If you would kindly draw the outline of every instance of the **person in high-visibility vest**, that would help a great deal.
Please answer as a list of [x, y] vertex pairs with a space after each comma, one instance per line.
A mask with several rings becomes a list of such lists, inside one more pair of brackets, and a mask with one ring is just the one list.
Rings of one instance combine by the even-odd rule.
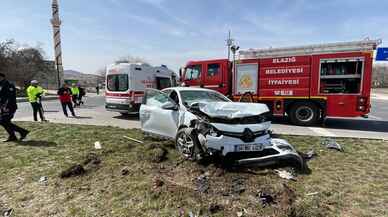
[[41, 96], [46, 92], [40, 85], [39, 87], [39, 83], [37, 80], [33, 80], [29, 83], [31, 84], [27, 89], [27, 93], [28, 99], [32, 106], [33, 111], [33, 115], [34, 121], [38, 121], [37, 115], [39, 112], [39, 114], [41, 121], [46, 121], [46, 120], [43, 113], [43, 108], [41, 102]]
[[80, 91], [77, 85], [75, 84], [77, 83], [73, 83], [71, 88], [72, 96], [72, 100], [74, 104], [74, 108], [75, 107], [80, 105], [78, 101], [79, 96], [80, 92]]

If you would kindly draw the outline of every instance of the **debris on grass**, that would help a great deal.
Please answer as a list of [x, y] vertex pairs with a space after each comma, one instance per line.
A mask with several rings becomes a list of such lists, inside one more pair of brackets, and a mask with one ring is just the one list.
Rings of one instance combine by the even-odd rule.
[[276, 171], [279, 177], [284, 179], [296, 181], [296, 177], [290, 172], [285, 170], [275, 170], [275, 173]]
[[159, 177], [157, 176], [153, 178], [153, 189], [156, 189], [162, 187], [164, 185], [164, 181]]
[[128, 140], [136, 142], [140, 144], [144, 144], [144, 142], [133, 138], [127, 136], [123, 136], [123, 138], [128, 139]]
[[210, 204], [208, 209], [211, 214], [214, 214], [222, 210], [223, 209], [221, 205], [215, 203], [211, 203], [213, 204]]
[[86, 157], [84, 161], [83, 160], [83, 164], [84, 166], [92, 164], [90, 165], [99, 165], [101, 163], [101, 159], [99, 158], [97, 154], [93, 153], [89, 153]]
[[303, 158], [306, 160], [310, 160], [318, 156], [318, 154], [314, 151], [316, 150], [311, 149], [313, 150], [308, 151], [307, 153], [303, 154]]
[[265, 207], [272, 204], [276, 203], [274, 197], [271, 195], [267, 193], [263, 192], [259, 192], [258, 197], [258, 198], [261, 203], [263, 207]]
[[82, 175], [86, 173], [85, 169], [81, 165], [77, 164], [75, 165], [74, 165], [67, 169], [62, 172], [61, 171], [60, 178], [67, 178], [74, 177]]
[[102, 149], [102, 146], [100, 142], [98, 141], [97, 140], [94, 144], [95, 149], [99, 150]]
[[232, 180], [232, 188], [231, 190], [233, 194], [239, 194], [237, 195], [244, 193], [246, 189], [244, 185], [244, 179], [243, 179], [240, 177], [234, 177]]
[[121, 171], [121, 175], [123, 176], [127, 176], [129, 174], [129, 170], [128, 167], [124, 167]]
[[341, 145], [337, 143], [335, 139], [331, 138], [329, 138], [322, 142], [322, 145], [326, 146], [327, 149], [333, 149], [341, 152], [345, 152], [344, 151]]
[[3, 214], [3, 217], [11, 217], [13, 213], [13, 209], [11, 208], [4, 210], [2, 214]]
[[42, 176], [41, 178], [40, 176], [39, 183], [43, 185], [47, 185], [48, 183], [48, 177], [44, 176]]
[[201, 193], [208, 193], [209, 187], [209, 176], [208, 178], [207, 174], [204, 174], [200, 175], [200, 176], [196, 178], [196, 190]]
[[319, 192], [310, 192], [312, 193], [307, 193], [306, 196], [313, 196], [319, 194]]
[[244, 215], [248, 213], [246, 209], [243, 209], [235, 214], [237, 214], [237, 217], [241, 217], [246, 216]]

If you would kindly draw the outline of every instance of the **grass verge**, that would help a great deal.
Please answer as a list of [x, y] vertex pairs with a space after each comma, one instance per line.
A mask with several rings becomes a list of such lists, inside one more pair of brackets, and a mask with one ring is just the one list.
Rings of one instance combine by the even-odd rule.
[[[326, 149], [321, 145], [322, 137], [281, 136], [303, 152], [313, 149], [318, 153], [317, 157], [308, 162], [311, 174], [298, 174], [297, 181], [282, 180], [271, 168], [222, 168], [215, 165], [201, 165], [181, 159], [171, 143], [146, 140], [143, 145], [126, 140], [124, 135], [143, 140], [140, 131], [106, 127], [53, 124], [21, 123], [32, 132], [27, 141], [16, 143], [0, 143], [0, 211], [9, 208], [14, 210], [14, 216], [26, 217], [37, 216], [118, 216], [189, 216], [189, 212], [201, 216], [269, 216], [309, 217], [322, 216], [388, 216], [387, 206], [388, 202], [388, 143], [382, 141], [358, 139], [337, 139], [338, 143], [343, 145], [345, 153]], [[86, 171], [83, 175], [63, 179], [59, 177], [60, 173], [74, 164], [82, 164]], [[259, 196], [261, 191], [274, 197], [275, 203], [265, 206], [261, 202]], [[207, 190], [202, 193], [198, 191], [198, 178], [206, 177]], [[96, 157], [100, 160], [96, 163], [84, 162], [90, 156]], [[94, 141], [101, 141], [102, 150], [94, 150]], [[43, 175], [48, 178], [48, 182], [38, 182]], [[239, 188], [236, 192], [236, 182]], [[6, 137], [3, 131], [1, 136]]]

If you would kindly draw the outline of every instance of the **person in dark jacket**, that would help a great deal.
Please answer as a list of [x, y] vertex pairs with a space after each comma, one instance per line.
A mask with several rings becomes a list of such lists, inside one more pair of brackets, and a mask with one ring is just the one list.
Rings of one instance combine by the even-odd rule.
[[4, 74], [0, 73], [0, 125], [2, 125], [9, 135], [8, 139], [3, 142], [17, 141], [17, 138], [14, 132], [18, 132], [20, 135], [20, 140], [25, 139], [29, 132], [29, 131], [18, 126], [12, 123], [11, 121], [17, 109], [16, 96], [16, 90], [15, 86], [6, 79]]
[[59, 98], [62, 106], [64, 115], [67, 117], [68, 117], [67, 108], [68, 107], [73, 117], [76, 117], [76, 115], [75, 115], [72, 103], [72, 92], [71, 90], [66, 83], [58, 90], [57, 94], [59, 95]]
[[82, 104], [83, 106], [84, 102], [82, 100], [83, 98], [86, 94], [85, 88], [84, 88], [79, 85], [78, 84], [79, 94], [79, 100], [78, 98], [80, 105]]

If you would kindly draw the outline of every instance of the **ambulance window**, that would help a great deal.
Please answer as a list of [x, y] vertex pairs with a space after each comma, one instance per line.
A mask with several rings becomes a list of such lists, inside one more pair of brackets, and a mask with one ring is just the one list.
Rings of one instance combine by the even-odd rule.
[[115, 74], [111, 75], [108, 75], [107, 78], [107, 89], [110, 91], [124, 91], [128, 90], [128, 85], [129, 83], [127, 74]]
[[200, 78], [201, 72], [201, 65], [192, 65], [194, 66], [189, 66], [186, 68], [185, 79], [188, 80], [195, 80]]
[[158, 77], [156, 78], [157, 84], [157, 89], [161, 90], [166, 88], [171, 87], [171, 82], [170, 78], [164, 78]]
[[218, 76], [220, 69], [220, 64], [208, 64], [208, 67], [207, 76], [210, 77]]

